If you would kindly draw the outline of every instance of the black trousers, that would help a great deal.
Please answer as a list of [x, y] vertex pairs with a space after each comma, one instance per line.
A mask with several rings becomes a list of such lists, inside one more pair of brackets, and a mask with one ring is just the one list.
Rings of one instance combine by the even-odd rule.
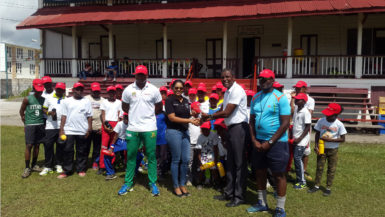
[[92, 131], [88, 137], [87, 140], [87, 156], [88, 158], [91, 148], [91, 143], [93, 144], [92, 155], [92, 160], [91, 162], [93, 163], [99, 160], [101, 147], [101, 141], [102, 137], [101, 135], [101, 131], [96, 130], [92, 130]]
[[65, 145], [64, 143], [63, 156], [63, 169], [66, 174], [69, 175], [71, 174], [73, 169], [74, 155], [74, 146], [76, 142], [76, 170], [79, 174], [79, 172], [84, 172], [86, 171], [87, 161], [87, 140], [84, 135], [67, 135], [67, 139]]
[[246, 191], [247, 165], [246, 150], [247, 152], [247, 143], [248, 145], [250, 140], [250, 136], [249, 125], [245, 122], [228, 126], [228, 133], [229, 143], [227, 149], [227, 154], [226, 169], [227, 167], [226, 179], [227, 183], [224, 189], [224, 194], [228, 197], [232, 198], [235, 200], [240, 200], [244, 201], [244, 195]]
[[44, 166], [47, 168], [53, 168], [55, 161], [54, 146], [56, 142], [56, 165], [62, 165], [63, 163], [63, 149], [64, 145], [60, 145], [57, 141], [58, 141], [59, 133], [59, 129], [47, 129], [46, 132], [45, 140], [44, 144], [45, 154], [45, 162]]
[[168, 149], [167, 144], [163, 144], [165, 145], [157, 145], [156, 148], [157, 167], [158, 172], [158, 176], [162, 175], [166, 175], [167, 171], [167, 156], [168, 152], [167, 151]]

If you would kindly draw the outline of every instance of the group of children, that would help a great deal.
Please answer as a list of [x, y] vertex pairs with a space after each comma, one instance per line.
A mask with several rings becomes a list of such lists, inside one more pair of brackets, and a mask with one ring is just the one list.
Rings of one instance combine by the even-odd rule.
[[[91, 85], [91, 94], [83, 98], [82, 93], [84, 85], [78, 82], [74, 86], [74, 97], [65, 98], [65, 84], [60, 82], [53, 89], [51, 77], [46, 76], [41, 79], [35, 79], [33, 83], [34, 94], [24, 98], [20, 111], [20, 115], [25, 125], [26, 150], [25, 155], [26, 168], [22, 176], [24, 178], [28, 177], [32, 171], [40, 171], [40, 175], [45, 175], [53, 172], [54, 164], [57, 173], [62, 174], [57, 178], [66, 178], [72, 168], [74, 151], [66, 153], [60, 143], [68, 143], [64, 137], [66, 129], [76, 130], [77, 126], [70, 126], [75, 123], [81, 125], [82, 129], [74, 133], [72, 147], [76, 140], [77, 146], [86, 146], [81, 148], [77, 147], [77, 160], [83, 164], [78, 167], [78, 176], [85, 176], [86, 169], [84, 164], [89, 154], [91, 143], [93, 143], [93, 151], [92, 158], [93, 168], [101, 174], [105, 171], [107, 180], [116, 179], [114, 164], [118, 159], [125, 165], [126, 159], [126, 131], [129, 120], [128, 114], [123, 112], [121, 98], [123, 87], [119, 85], [107, 87], [108, 98], [100, 97], [100, 84], [96, 82]], [[189, 124], [191, 152], [189, 167], [189, 176], [187, 185], [194, 183], [200, 188], [204, 185], [212, 184], [220, 189], [224, 182], [222, 167], [226, 158], [227, 128], [222, 119], [205, 122], [200, 126]], [[296, 180], [295, 189], [302, 189], [306, 187], [306, 173], [307, 161], [306, 156], [310, 155], [310, 137], [314, 100], [306, 93], [307, 83], [300, 80], [294, 87], [296, 91], [291, 95], [292, 117], [292, 126], [289, 131], [291, 148], [296, 174]], [[332, 103], [321, 112], [326, 116], [318, 120], [314, 128], [316, 134], [314, 150], [317, 154], [317, 164], [315, 186], [307, 191], [311, 193], [318, 191], [325, 163], [328, 159], [327, 185], [324, 195], [329, 195], [336, 168], [339, 143], [344, 142], [346, 131], [343, 124], [336, 118], [343, 110], [339, 104]], [[212, 114], [220, 110], [226, 88], [219, 82], [213, 86], [209, 94], [204, 83], [200, 83], [196, 89], [190, 81], [186, 81], [183, 97], [189, 100], [194, 118], [198, 118], [201, 112]], [[165, 136], [166, 126], [166, 116], [164, 107], [162, 112], [157, 113], [157, 145], [156, 152], [158, 168], [158, 176], [161, 180], [168, 173], [170, 166], [170, 157]], [[43, 171], [36, 164], [40, 143], [44, 143], [45, 153], [45, 162]], [[168, 96], [174, 94], [165, 85], [159, 88], [164, 103]], [[251, 90], [245, 90], [248, 100], [248, 107], [255, 93]], [[75, 120], [71, 116], [73, 112], [80, 112], [85, 118]], [[138, 152], [137, 169], [143, 160], [142, 148]], [[275, 81], [273, 87], [281, 92], [284, 86]], [[75, 104], [81, 103], [82, 111], [68, 110], [81, 104]], [[56, 148], [56, 161], [54, 151], [54, 143], [60, 144]], [[33, 148], [33, 159], [30, 167], [30, 160]], [[288, 162], [288, 171], [291, 167], [291, 161]], [[88, 123], [80, 123], [81, 120]], [[91, 125], [93, 129], [87, 129]], [[63, 169], [65, 163], [67, 168]]]

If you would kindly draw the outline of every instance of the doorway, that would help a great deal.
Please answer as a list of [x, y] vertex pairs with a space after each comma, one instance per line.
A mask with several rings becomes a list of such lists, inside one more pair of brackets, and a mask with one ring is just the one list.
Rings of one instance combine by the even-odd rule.
[[222, 68], [222, 53], [223, 55], [222, 46], [222, 39], [206, 39], [206, 63], [207, 71], [208, 75], [205, 75], [209, 77], [219, 78], [221, 74]]
[[258, 37], [254, 37], [250, 38], [243, 38], [243, 53], [242, 51], [243, 57], [243, 62], [242, 66], [243, 72], [243, 77], [249, 77], [254, 74], [253, 73], [253, 66], [255, 61], [254, 60], [260, 56], [260, 38]]

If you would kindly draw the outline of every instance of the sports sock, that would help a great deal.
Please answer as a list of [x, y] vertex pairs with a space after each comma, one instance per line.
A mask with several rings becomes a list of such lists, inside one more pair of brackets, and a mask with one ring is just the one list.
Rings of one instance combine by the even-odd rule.
[[37, 156], [36, 158], [33, 158], [31, 167], [33, 168], [36, 164], [37, 160]]
[[25, 162], [26, 168], [30, 168], [30, 160], [25, 160]]
[[284, 209], [285, 204], [286, 196], [280, 197], [282, 196], [277, 196], [277, 206], [275, 207], [278, 207], [282, 209]]
[[261, 205], [264, 206], [266, 206], [267, 202], [266, 196], [267, 194], [266, 190], [258, 190], [258, 200], [262, 201], [261, 202]]

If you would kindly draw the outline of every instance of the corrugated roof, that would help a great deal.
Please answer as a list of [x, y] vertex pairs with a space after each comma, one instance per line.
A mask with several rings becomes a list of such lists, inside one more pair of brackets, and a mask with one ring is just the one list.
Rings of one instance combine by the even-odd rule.
[[178, 3], [160, 4], [128, 5], [104, 6], [53, 7], [47, 7], [40, 9], [17, 26], [17, 29], [40, 28], [46, 28], [68, 26], [98, 24], [141, 23], [161, 23], [194, 22], [201, 22], [219, 20], [233, 20], [262, 19], [278, 17], [288, 17], [317, 15], [340, 14], [366, 12], [385, 12], [385, 0], [285, 0], [259, 0], [255, 1], [245, 0], [223, 0], [221, 1], [183, 2]]

